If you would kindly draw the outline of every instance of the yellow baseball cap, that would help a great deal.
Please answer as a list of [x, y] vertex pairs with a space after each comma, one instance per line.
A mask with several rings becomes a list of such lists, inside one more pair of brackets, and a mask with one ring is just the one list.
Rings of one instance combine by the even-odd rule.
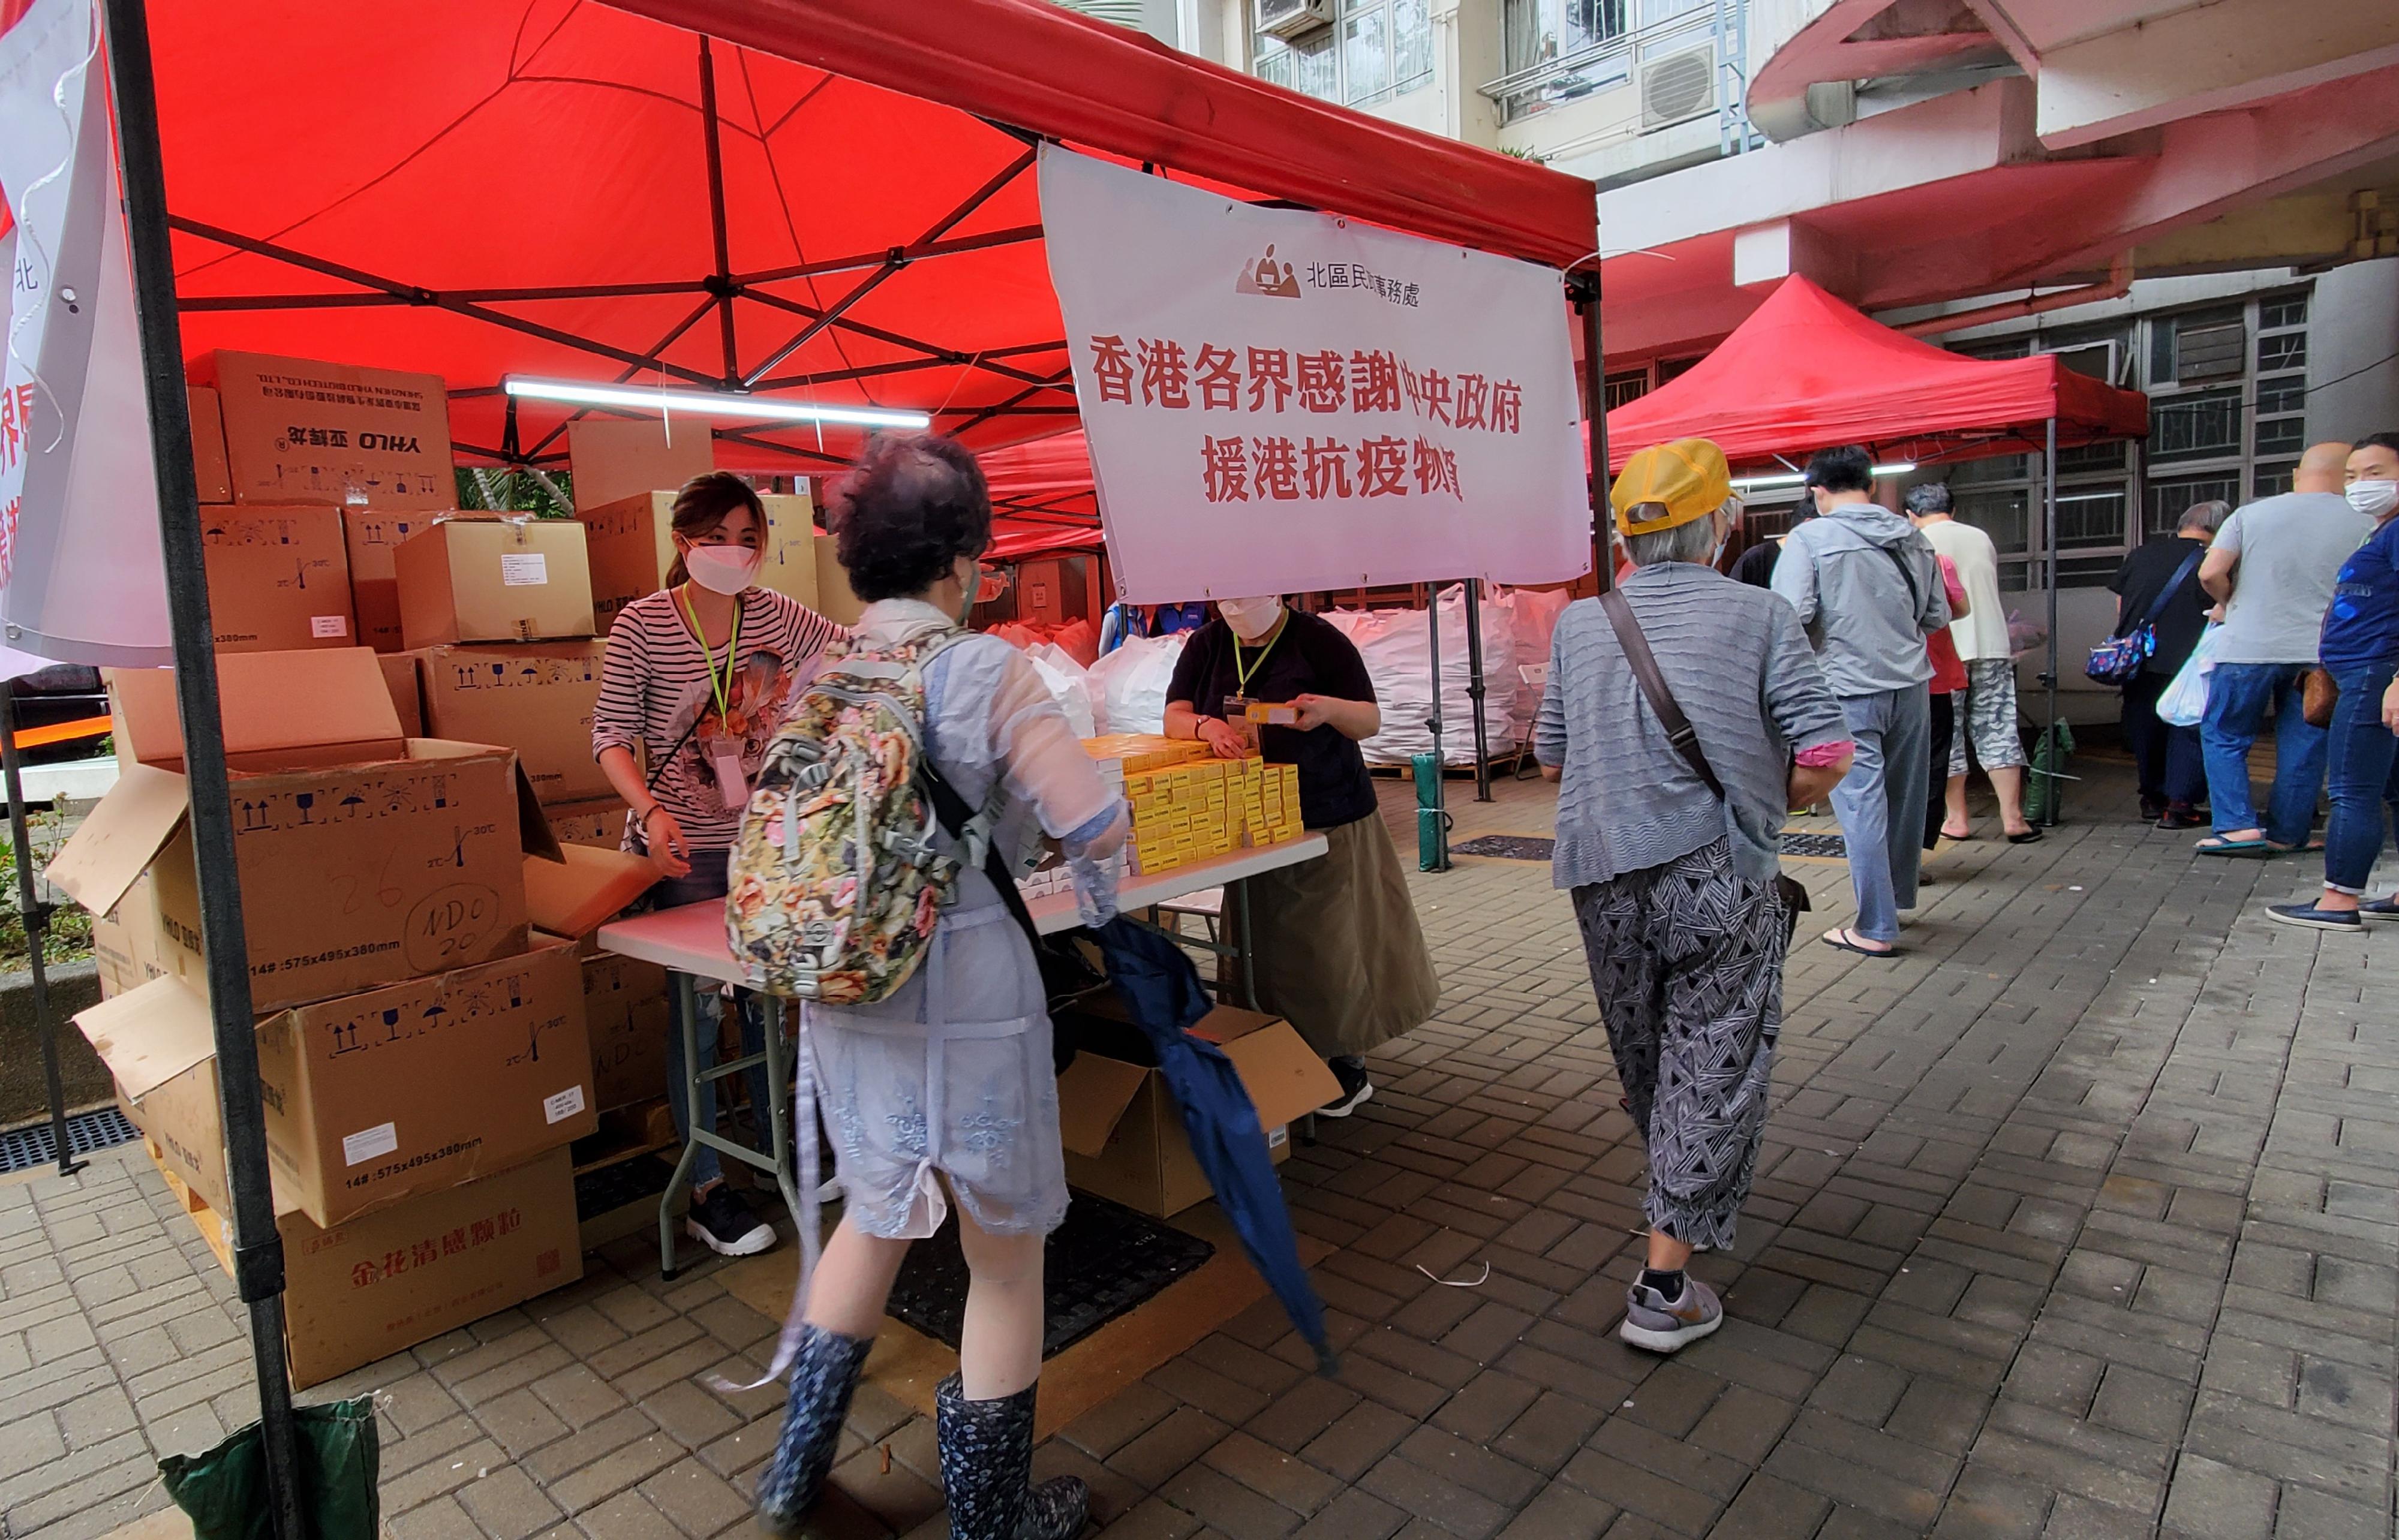
[[1728, 461], [1718, 446], [1705, 439], [1690, 438], [1646, 448], [1633, 454], [1616, 480], [1610, 496], [1622, 534], [1644, 534], [1672, 529], [1704, 517], [1719, 509], [1732, 494]]

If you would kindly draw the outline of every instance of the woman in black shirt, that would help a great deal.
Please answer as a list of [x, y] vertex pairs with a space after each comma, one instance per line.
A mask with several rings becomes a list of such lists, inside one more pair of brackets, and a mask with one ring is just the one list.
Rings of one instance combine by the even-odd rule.
[[2192, 554], [2203, 555], [2230, 509], [2225, 501], [2194, 504], [2183, 515], [2174, 534], [2155, 536], [2128, 554], [2108, 587], [2121, 597], [2116, 634], [2121, 635], [2140, 623], [2165, 598], [2155, 622], [2157, 646], [2139, 675], [2122, 686], [2122, 733], [2136, 762], [2141, 817], [2167, 830], [2204, 827], [2208, 819], [2194, 809], [2206, 799], [2198, 728], [2170, 726], [2156, 714], [2159, 698], [2189, 655], [2205, 626], [2210, 601], [2198, 580]]
[[[1362, 1055], [1428, 1020], [1439, 997], [1432, 964], [1358, 745], [1379, 731], [1382, 717], [1357, 647], [1327, 622], [1268, 599], [1220, 601], [1221, 615], [1195, 631], [1180, 657], [1169, 689], [1165, 726], [1170, 736], [1204, 741], [1222, 759], [1255, 756], [1296, 766], [1304, 825], [1328, 838], [1328, 855], [1244, 881], [1259, 1006], [1290, 1020], [1341, 1082], [1341, 1095], [1321, 1112], [1344, 1117], [1373, 1094]], [[1297, 726], [1261, 725], [1254, 748], [1245, 724], [1233, 724], [1242, 700], [1288, 704], [1298, 710]]]

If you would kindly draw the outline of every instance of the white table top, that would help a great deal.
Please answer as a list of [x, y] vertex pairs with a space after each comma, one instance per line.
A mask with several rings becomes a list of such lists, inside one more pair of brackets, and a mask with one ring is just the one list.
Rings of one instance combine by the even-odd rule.
[[[602, 926], [595, 937], [600, 949], [708, 979], [742, 985], [755, 982], [751, 971], [735, 960], [725, 940], [724, 901], [704, 900], [613, 922]], [[1119, 886], [1119, 908], [1128, 912], [1320, 857], [1330, 847], [1325, 835], [1310, 833], [1296, 841], [1272, 847], [1241, 849], [1224, 857], [1152, 874], [1129, 874]], [[1037, 931], [1051, 935], [1080, 924], [1072, 893], [1059, 893], [1027, 900]]]

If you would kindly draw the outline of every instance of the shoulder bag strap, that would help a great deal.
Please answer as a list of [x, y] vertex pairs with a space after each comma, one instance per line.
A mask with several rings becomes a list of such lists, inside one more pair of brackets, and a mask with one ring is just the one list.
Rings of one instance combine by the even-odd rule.
[[1670, 742], [1720, 802], [1727, 800], [1725, 790], [1705, 756], [1693, 726], [1674, 698], [1632, 608], [1618, 588], [1611, 587], [1598, 596], [1643, 694], [1666, 732]]
[[2206, 547], [2196, 546], [2161, 591], [2143, 618], [2142, 624], [2153, 626], [2162, 616], [2167, 606], [2201, 564], [2206, 553]]

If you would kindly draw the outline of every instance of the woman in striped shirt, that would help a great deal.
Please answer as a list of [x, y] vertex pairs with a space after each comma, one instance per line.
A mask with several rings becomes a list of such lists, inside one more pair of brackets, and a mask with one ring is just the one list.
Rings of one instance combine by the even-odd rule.
[[[768, 529], [765, 507], [752, 489], [730, 473], [717, 472], [686, 482], [671, 507], [672, 540], [678, 554], [663, 589], [628, 603], [608, 633], [602, 690], [593, 716], [594, 756], [630, 809], [625, 849], [647, 854], [661, 874], [652, 898], [661, 908], [725, 898], [728, 855], [766, 749], [838, 627], [794, 600], [756, 585]], [[721, 1255], [751, 1255], [771, 1248], [775, 1234], [724, 1187], [718, 1154], [704, 1146], [697, 1155], [688, 1234]], [[687, 1139], [683, 1023], [677, 1019], [669, 1034], [668, 1098], [680, 1133]], [[699, 991], [704, 1020], [697, 1034], [702, 1069], [715, 1062], [717, 990]], [[747, 1057], [764, 1052], [765, 1006], [744, 993], [741, 1050]], [[764, 1128], [770, 1093], [763, 1071], [752, 1069], [748, 1080], [753, 1114]], [[700, 1090], [701, 1119], [713, 1128], [716, 1098], [712, 1080]]]

